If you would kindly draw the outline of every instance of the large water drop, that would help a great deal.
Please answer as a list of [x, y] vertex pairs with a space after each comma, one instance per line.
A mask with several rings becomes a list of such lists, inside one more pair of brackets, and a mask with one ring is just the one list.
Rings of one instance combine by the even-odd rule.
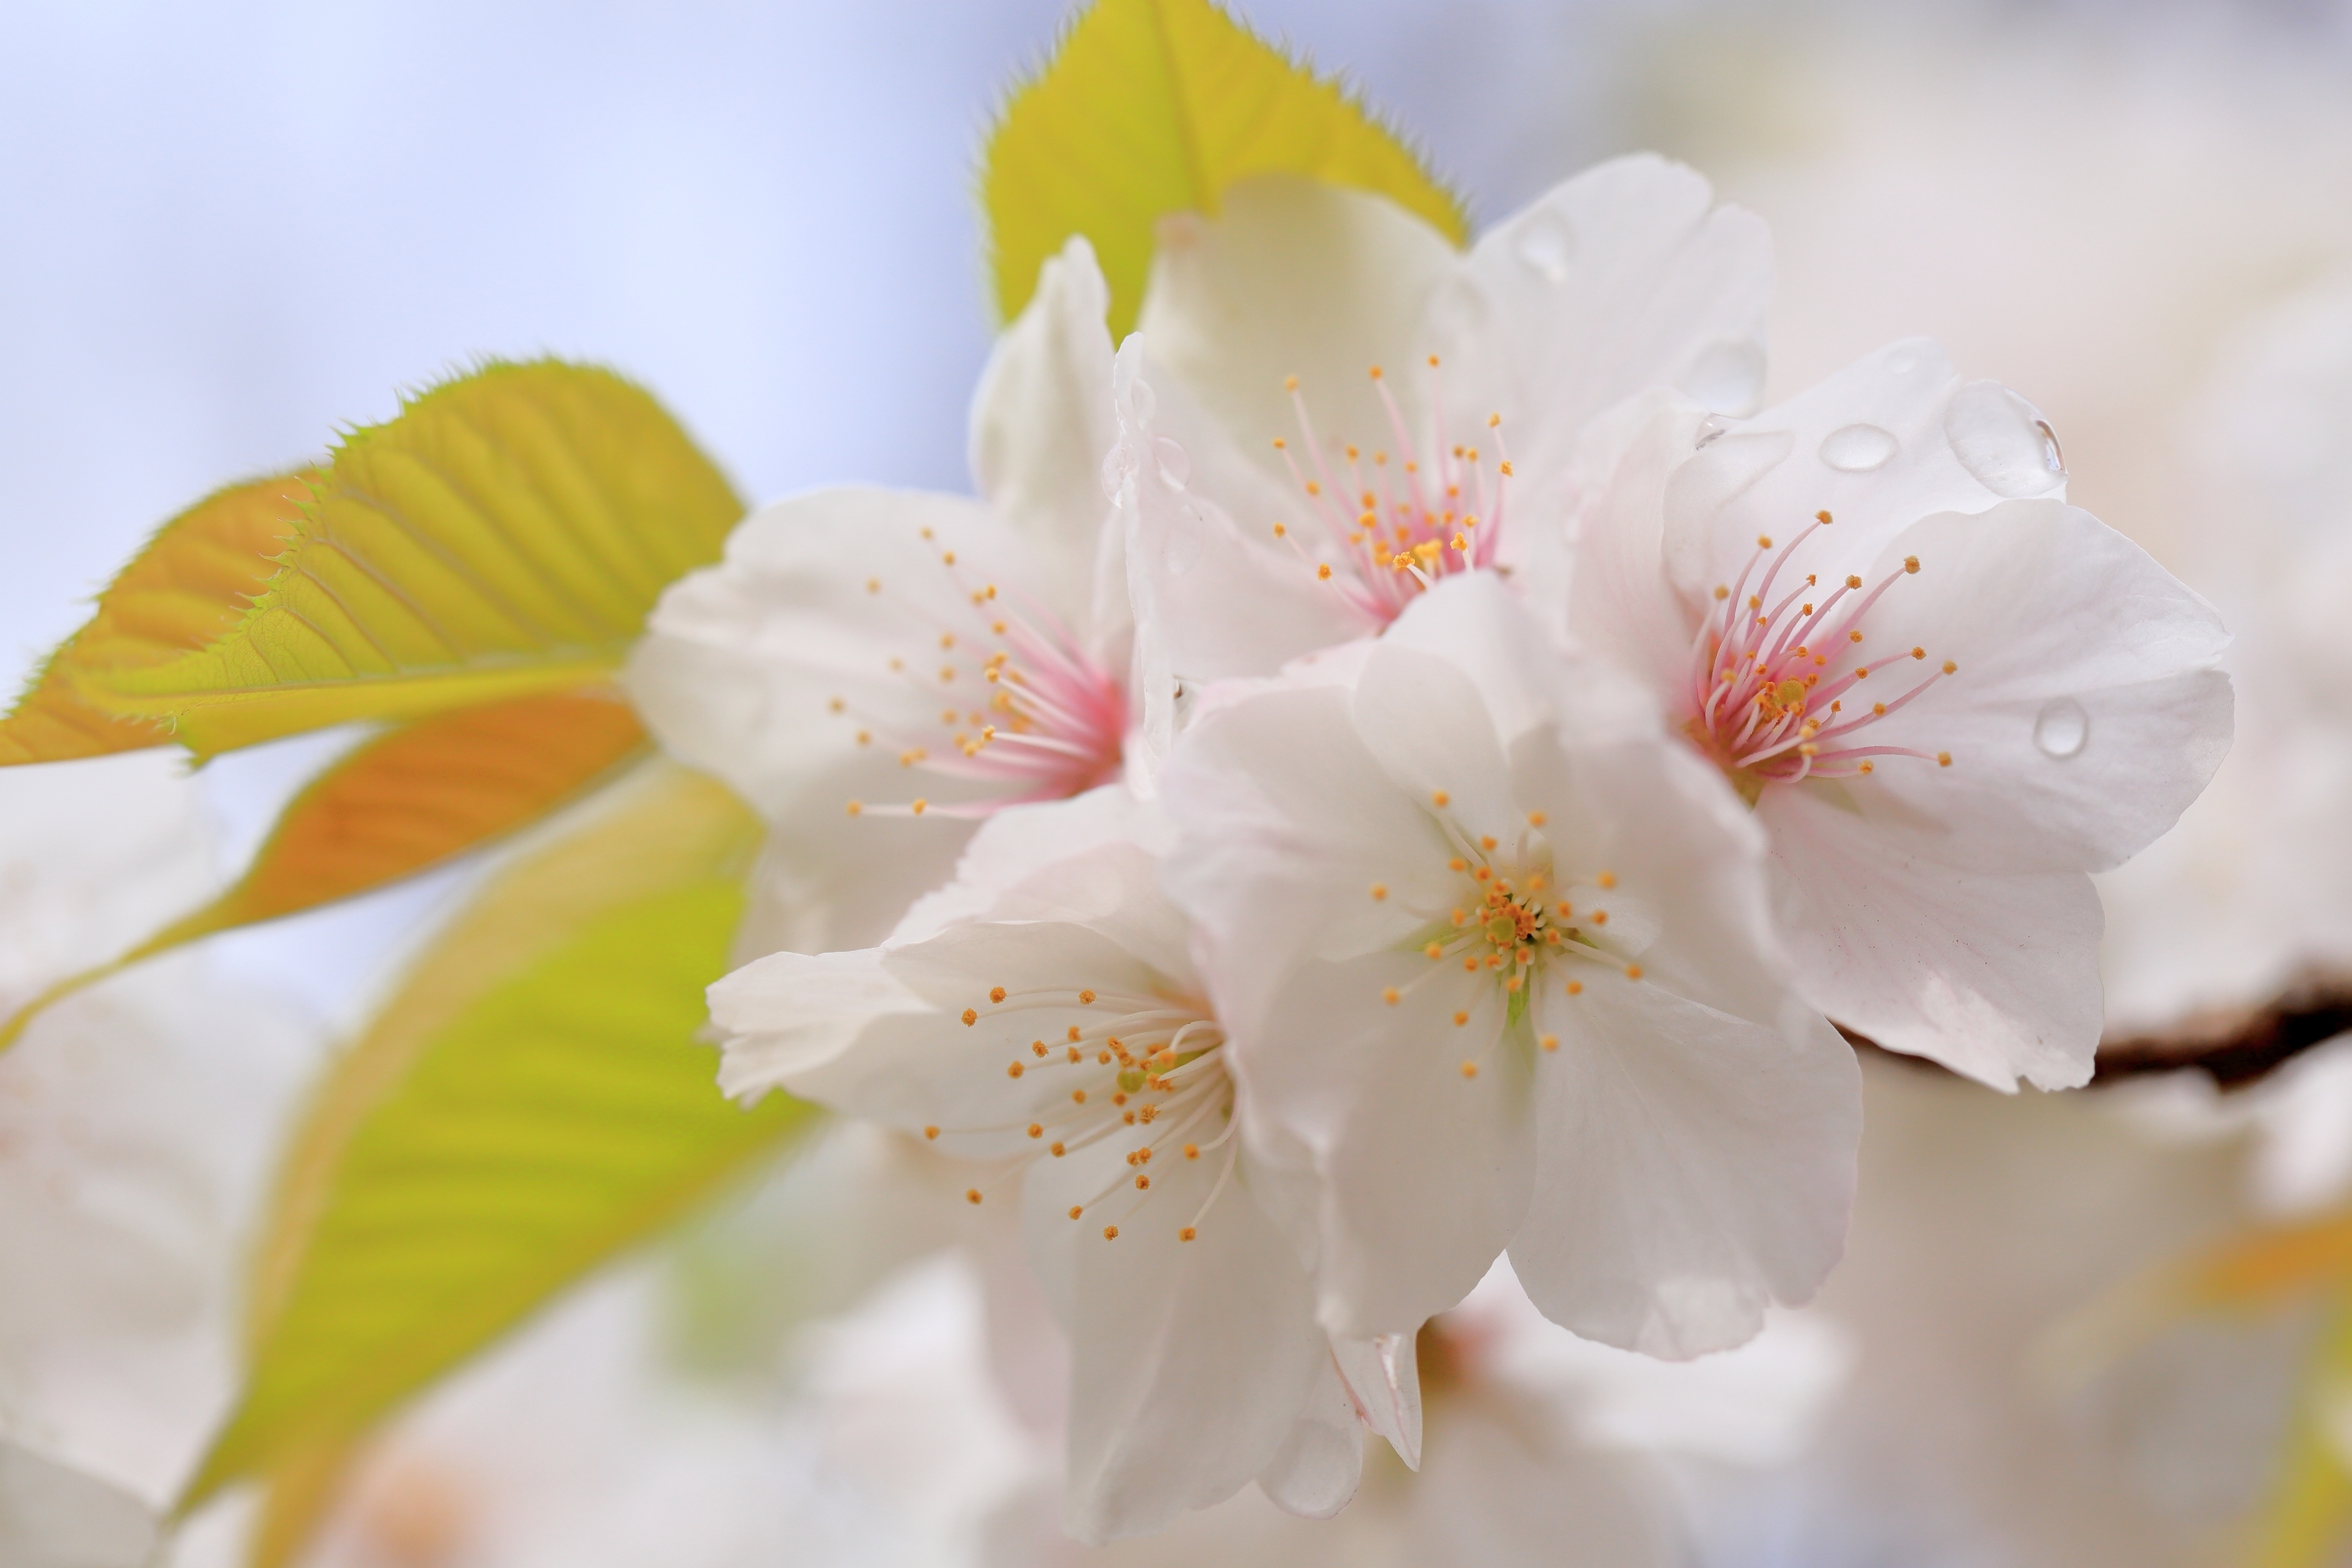
[[2087, 742], [2091, 720], [2083, 707], [2072, 699], [2060, 698], [2044, 704], [2034, 721], [2033, 740], [2038, 749], [2053, 760], [2065, 761], [2080, 753]]
[[1860, 473], [1876, 470], [1892, 458], [1900, 447], [1896, 437], [1884, 428], [1865, 423], [1854, 423], [1833, 431], [1822, 440], [1818, 453], [1823, 464], [1843, 472]]
[[1183, 490], [1190, 473], [1189, 458], [1183, 447], [1171, 438], [1163, 436], [1155, 437], [1152, 449], [1160, 478], [1171, 489]]
[[1984, 380], [1966, 384], [1953, 397], [1945, 416], [1945, 433], [1960, 464], [1991, 492], [2006, 498], [2023, 499], [2051, 494], [2067, 479], [2063, 455], [2053, 431], [2032, 403], [1998, 382]]

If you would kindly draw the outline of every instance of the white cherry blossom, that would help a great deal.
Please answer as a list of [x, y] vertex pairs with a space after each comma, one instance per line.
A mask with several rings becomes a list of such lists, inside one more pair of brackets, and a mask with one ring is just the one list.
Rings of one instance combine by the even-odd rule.
[[2161, 835], [2210, 779], [2229, 743], [2232, 694], [2217, 661], [2228, 638], [2212, 609], [2122, 536], [2062, 500], [2065, 475], [2055, 436], [2030, 403], [1994, 382], [1963, 383], [1932, 342], [1896, 343], [1756, 419], [1727, 422], [1670, 393], [1651, 394], [1621, 410], [1589, 445], [1571, 583], [1528, 582], [1559, 630], [1643, 677], [1676, 727], [1735, 784], [1771, 837], [1776, 920], [1807, 998], [1841, 1023], [2006, 1090], [2021, 1076], [2052, 1089], [2085, 1082], [2100, 1030], [2099, 905], [2086, 873], [2113, 867]]
[[1067, 797], [1120, 773], [1131, 634], [1118, 531], [1109, 527], [1098, 469], [1112, 438], [1105, 286], [1086, 241], [1076, 238], [1044, 268], [1034, 300], [1000, 340], [974, 401], [971, 463], [983, 500], [868, 488], [816, 489], [758, 510], [730, 535], [724, 562], [673, 584], [657, 605], [626, 677], [631, 695], [667, 749], [736, 786], [771, 822], [768, 903], [787, 910], [786, 945], [819, 948], [878, 941], [917, 897], [946, 880], [976, 821], [1008, 803]]
[[1644, 154], [1588, 170], [1490, 230], [1465, 254], [1401, 208], [1371, 195], [1281, 177], [1245, 182], [1228, 195], [1220, 217], [1165, 223], [1137, 335], [1121, 349], [1116, 400], [1119, 445], [1106, 471], [1125, 515], [1147, 732], [1155, 757], [1173, 729], [1172, 693], [1211, 679], [1272, 673], [1294, 657], [1377, 632], [1436, 580], [1556, 552], [1571, 460], [1585, 426], [1620, 399], [1654, 384], [1674, 384], [1714, 408], [1744, 413], [1757, 405], [1763, 371], [1762, 322], [1771, 276], [1769, 237], [1752, 214], [1714, 205], [1708, 184], [1692, 171]]
[[1663, 1355], [1687, 1356], [1740, 1342], [1758, 1330], [1768, 1304], [1805, 1300], [1837, 1258], [1851, 1197], [1859, 1108], [1851, 1051], [1790, 993], [1765, 918], [1761, 835], [1723, 781], [1658, 729], [1651, 708], [1602, 666], [1565, 660], [1493, 574], [1467, 574], [1424, 595], [1377, 641], [1282, 679], [1205, 697], [1161, 781], [1180, 833], [1168, 886], [1193, 920], [1204, 973], [1227, 1027], [1264, 1191], [1314, 1263], [1320, 1321], [1340, 1336], [1405, 1332], [1462, 1299], [1504, 1249], [1545, 1314], [1582, 1335]]
[[1158, 890], [1157, 826], [1121, 785], [1072, 802], [1004, 813], [977, 837], [959, 883], [913, 910], [904, 930], [881, 948], [820, 955], [772, 953], [716, 984], [709, 999], [724, 1050], [721, 1087], [746, 1099], [777, 1087], [921, 1136], [944, 1152], [977, 1161], [969, 1202], [1019, 1201], [1033, 1261], [1071, 1344], [1066, 1523], [1084, 1540], [1139, 1533], [1226, 1498], [1252, 1480], [1294, 1512], [1329, 1514], [1354, 1492], [1365, 1422], [1410, 1450], [1418, 1443], [1418, 1405], [1409, 1345], [1335, 1345], [1317, 1321], [1308, 1279], [1290, 1243], [1258, 1204], [1238, 1122], [1227, 1036], [1192, 968], [1186, 924]]

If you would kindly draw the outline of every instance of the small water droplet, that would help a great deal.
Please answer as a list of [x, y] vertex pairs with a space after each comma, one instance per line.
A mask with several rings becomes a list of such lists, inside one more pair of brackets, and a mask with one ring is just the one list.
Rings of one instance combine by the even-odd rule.
[[1155, 437], [1152, 449], [1160, 478], [1170, 488], [1180, 490], [1183, 489], [1189, 477], [1189, 458], [1182, 447], [1171, 438], [1163, 436]]
[[1969, 384], [1955, 394], [1945, 416], [1945, 434], [1961, 465], [1987, 489], [2004, 498], [2021, 499], [2051, 494], [2067, 479], [2063, 455], [2053, 431], [2032, 403], [1998, 382], [1984, 380]]
[[2090, 726], [2089, 716], [2080, 704], [2071, 699], [2060, 698], [2044, 704], [2034, 721], [2033, 740], [2038, 749], [2053, 760], [2065, 761], [2080, 753], [2087, 742]]
[[1855, 473], [1869, 472], [1883, 467], [1899, 450], [1898, 439], [1885, 429], [1867, 423], [1854, 423], [1833, 431], [1823, 439], [1818, 451], [1822, 463], [1840, 471]]
[[1566, 281], [1575, 247], [1574, 235], [1564, 218], [1555, 211], [1544, 210], [1531, 215], [1520, 226], [1515, 247], [1521, 260], [1548, 281], [1556, 285]]
[[1100, 482], [1106, 497], [1116, 501], [1127, 478], [1132, 470], [1131, 456], [1126, 444], [1123, 440], [1105, 453], [1100, 468]]
[[1766, 369], [1764, 352], [1759, 344], [1749, 339], [1726, 339], [1717, 341], [1700, 353], [1678, 384], [1683, 391], [1713, 412], [1742, 417], [1754, 412], [1759, 404]]
[[1729, 426], [1725, 421], [1716, 416], [1710, 416], [1698, 426], [1694, 441], [1694, 450], [1702, 450], [1720, 437], [1728, 430]]

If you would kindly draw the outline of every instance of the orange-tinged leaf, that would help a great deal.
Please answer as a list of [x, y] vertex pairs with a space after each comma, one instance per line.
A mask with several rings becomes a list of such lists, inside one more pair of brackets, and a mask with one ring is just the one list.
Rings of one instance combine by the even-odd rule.
[[65, 996], [155, 953], [211, 934], [296, 913], [376, 889], [430, 868], [537, 820], [647, 750], [647, 737], [633, 710], [614, 692], [593, 689], [529, 697], [419, 720], [365, 742], [331, 765], [290, 802], [242, 879], [216, 900], [162, 930], [116, 960], [58, 982], [0, 1026], [0, 1049], [13, 1042], [31, 1018]]
[[278, 918], [383, 886], [423, 870], [535, 820], [645, 749], [647, 737], [631, 708], [615, 694], [592, 690], [545, 694], [438, 715], [395, 729], [357, 747], [292, 800], [243, 879], [226, 895], [143, 944], [136, 957], [216, 931]]
[[77, 681], [117, 672], [164, 665], [226, 634], [243, 619], [270, 575], [320, 475], [306, 469], [225, 488], [165, 523], [100, 595], [91, 618], [49, 656], [41, 672], [0, 726], [0, 766], [72, 759], [169, 743], [172, 737], [162, 725], [93, 707], [77, 696]]

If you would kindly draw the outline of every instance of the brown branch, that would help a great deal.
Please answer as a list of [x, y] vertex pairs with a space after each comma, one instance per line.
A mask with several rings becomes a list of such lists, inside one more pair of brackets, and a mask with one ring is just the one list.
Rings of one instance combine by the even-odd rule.
[[[2310, 971], [2263, 1004], [2210, 1010], [2192, 1015], [2168, 1029], [2131, 1035], [2111, 1035], [2102, 1041], [2095, 1062], [2092, 1086], [2110, 1085], [2128, 1079], [2182, 1070], [2201, 1070], [2222, 1090], [2251, 1086], [2298, 1055], [2352, 1029], [2352, 972]], [[1868, 1037], [1841, 1026], [1839, 1030], [1853, 1046], [1925, 1067], [1934, 1066], [1922, 1058], [1885, 1051]]]

